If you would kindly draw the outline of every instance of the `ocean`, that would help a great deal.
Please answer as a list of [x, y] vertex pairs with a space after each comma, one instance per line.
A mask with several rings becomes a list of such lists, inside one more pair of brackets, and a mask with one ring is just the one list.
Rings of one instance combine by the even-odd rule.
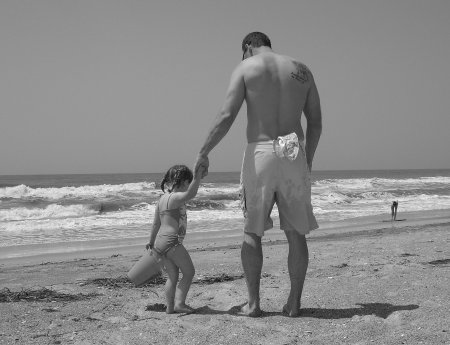
[[[48, 243], [58, 243], [112, 239], [128, 239], [148, 236], [154, 214], [155, 204], [162, 193], [158, 186], [163, 173], [142, 174], [27, 175], [0, 176], [0, 247]], [[399, 200], [399, 213], [413, 211], [450, 209], [450, 170], [385, 170], [381, 171], [313, 171], [311, 178], [312, 184], [312, 202], [318, 222], [343, 220], [363, 216], [386, 214], [386, 218], [390, 219], [390, 206], [394, 200]], [[188, 203], [188, 232], [200, 232], [207, 233], [234, 231], [242, 229], [243, 219], [239, 199], [239, 172], [212, 172], [202, 183], [196, 198]], [[277, 227], [278, 213], [275, 206], [272, 216]]]

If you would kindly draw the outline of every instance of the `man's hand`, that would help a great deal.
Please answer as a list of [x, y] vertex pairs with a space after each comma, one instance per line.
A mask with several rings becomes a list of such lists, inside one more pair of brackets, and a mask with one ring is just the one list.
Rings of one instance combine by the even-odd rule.
[[207, 156], [204, 156], [199, 154], [197, 158], [196, 162], [194, 166], [194, 174], [196, 174], [198, 169], [202, 166], [203, 168], [203, 170], [201, 178], [203, 178], [208, 175], [209, 164], [209, 160]]

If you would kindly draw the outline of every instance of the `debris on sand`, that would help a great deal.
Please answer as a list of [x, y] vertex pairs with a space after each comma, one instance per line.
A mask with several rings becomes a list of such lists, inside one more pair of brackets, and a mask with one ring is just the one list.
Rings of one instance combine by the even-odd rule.
[[222, 274], [213, 276], [201, 276], [192, 284], [211, 284], [223, 282], [228, 281], [233, 281], [239, 279], [241, 279], [245, 276], [242, 274], [234, 275], [230, 275], [223, 273]]
[[0, 292], [0, 303], [11, 302], [23, 302], [21, 301], [31, 302], [40, 301], [44, 302], [61, 301], [77, 301], [86, 300], [98, 296], [98, 294], [91, 293], [89, 294], [71, 294], [59, 292], [43, 287], [45, 288], [31, 289], [22, 289], [21, 291], [13, 292], [7, 288], [3, 288]]
[[[126, 288], [131, 288], [135, 285], [126, 277], [122, 276], [113, 278], [111, 277], [89, 279], [83, 282], [82, 285], [88, 285], [92, 284], [93, 285], [115, 289]], [[157, 275], [144, 285], [143, 286], [155, 285], [159, 285], [164, 284], [166, 280], [162, 274]]]

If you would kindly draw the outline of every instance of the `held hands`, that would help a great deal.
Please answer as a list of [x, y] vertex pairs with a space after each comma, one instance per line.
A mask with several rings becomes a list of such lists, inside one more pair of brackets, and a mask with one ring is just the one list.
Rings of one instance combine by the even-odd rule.
[[197, 173], [201, 172], [201, 178], [203, 178], [207, 176], [208, 175], [209, 161], [208, 157], [199, 154], [197, 158], [196, 162], [194, 166], [194, 172], [197, 177]]
[[152, 249], [153, 247], [153, 245], [149, 243], [147, 243], [145, 247], [146, 247], [146, 250]]
[[207, 175], [207, 167], [205, 165], [201, 164], [202, 165], [199, 165], [195, 173], [195, 176], [198, 178], [202, 178]]

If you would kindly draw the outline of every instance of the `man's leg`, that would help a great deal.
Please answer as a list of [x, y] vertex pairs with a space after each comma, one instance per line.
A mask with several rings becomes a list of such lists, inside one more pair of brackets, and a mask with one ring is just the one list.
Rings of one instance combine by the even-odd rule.
[[261, 315], [260, 302], [260, 280], [263, 261], [261, 241], [261, 237], [251, 233], [244, 233], [244, 240], [241, 251], [241, 258], [248, 290], [248, 303], [242, 308], [242, 312], [246, 315], [254, 317]]
[[308, 249], [305, 235], [300, 234], [295, 231], [285, 231], [289, 246], [288, 263], [289, 276], [290, 276], [291, 289], [287, 303], [283, 308], [284, 312], [293, 317], [298, 316], [300, 312], [300, 304], [303, 287], [307, 270], [309, 259]]

